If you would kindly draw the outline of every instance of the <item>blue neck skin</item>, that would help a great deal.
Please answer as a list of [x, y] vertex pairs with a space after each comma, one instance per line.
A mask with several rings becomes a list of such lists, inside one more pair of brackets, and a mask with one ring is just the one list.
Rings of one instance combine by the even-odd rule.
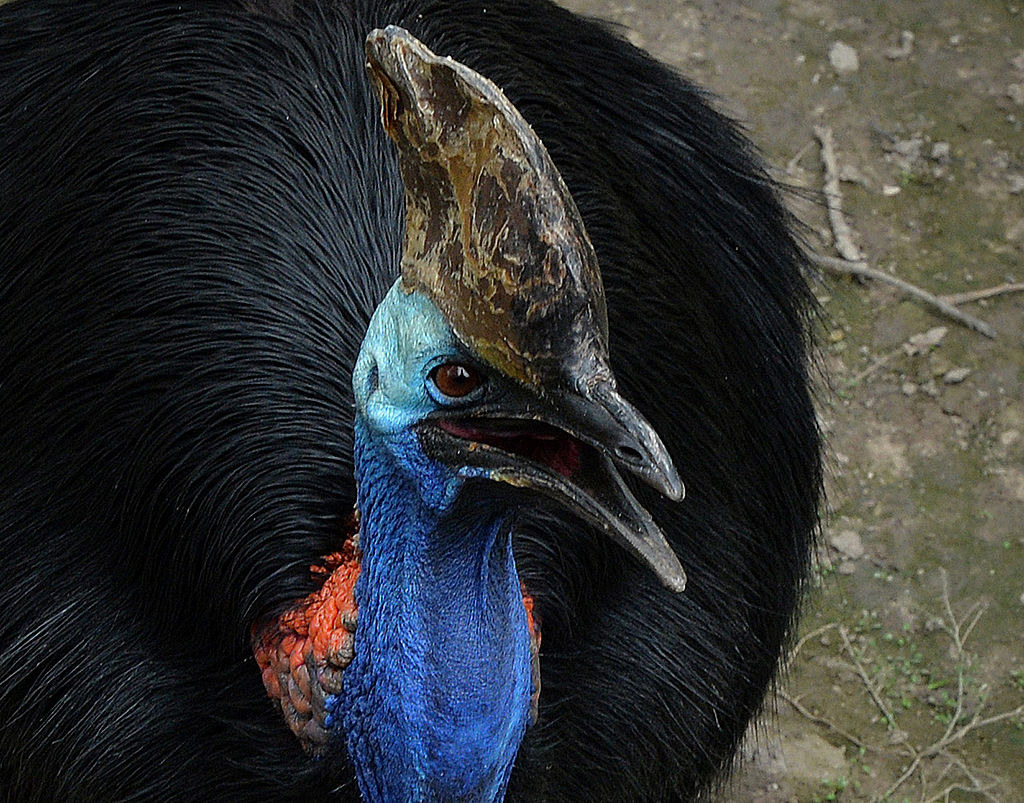
[[[452, 469], [426, 457], [415, 433], [392, 404], [399, 391], [389, 393], [391, 356], [378, 353], [374, 359], [382, 368], [377, 391], [376, 367], [357, 395], [358, 411], [355, 426], [355, 466], [359, 491], [361, 571], [355, 590], [358, 613], [354, 660], [344, 672], [342, 693], [327, 702], [347, 734], [347, 747], [363, 798], [371, 803], [402, 801], [501, 801], [528, 721], [532, 686], [528, 626], [507, 525], [508, 508], [497, 500], [461, 501], [464, 481]], [[396, 302], [406, 306], [419, 300], [399, 297]], [[402, 381], [401, 388], [411, 390], [413, 383]]]

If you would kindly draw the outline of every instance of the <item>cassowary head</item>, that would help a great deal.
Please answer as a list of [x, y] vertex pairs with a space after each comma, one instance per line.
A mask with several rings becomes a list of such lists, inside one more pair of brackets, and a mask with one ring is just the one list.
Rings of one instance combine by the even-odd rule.
[[607, 534], [653, 568], [668, 589], [683, 590], [685, 573], [660, 530], [626, 486], [620, 470], [631, 472], [674, 500], [683, 496], [682, 484], [661, 440], [636, 409], [618, 394], [609, 364], [607, 316], [597, 260], [573, 200], [538, 137], [494, 84], [455, 61], [437, 57], [401, 28], [374, 31], [367, 40], [368, 67], [382, 107], [382, 122], [397, 146], [406, 193], [406, 229], [400, 277], [373, 315], [354, 370], [358, 530], [342, 552], [324, 560], [325, 587], [257, 632], [254, 644], [268, 690], [309, 752], [325, 756], [327, 745], [342, 740], [364, 797], [370, 801], [432, 799], [490, 801], [502, 798], [521, 739], [536, 710], [540, 635], [529, 592], [518, 579], [508, 531], [519, 505], [558, 504]]

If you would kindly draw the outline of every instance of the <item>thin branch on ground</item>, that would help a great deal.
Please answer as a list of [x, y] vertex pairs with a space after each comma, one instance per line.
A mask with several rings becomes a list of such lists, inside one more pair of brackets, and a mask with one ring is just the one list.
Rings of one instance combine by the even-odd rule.
[[974, 603], [959, 621], [954, 613], [950, 599], [948, 585], [948, 574], [945, 569], [941, 567], [940, 574], [942, 585], [942, 598], [944, 609], [949, 619], [949, 625], [944, 622], [940, 625], [953, 641], [958, 658], [965, 653], [965, 643], [980, 618], [988, 608], [979, 602]]
[[1005, 294], [1024, 292], [1024, 281], [1014, 283], [1007, 283], [987, 288], [955, 294], [951, 294], [940, 296], [941, 300], [952, 305], [959, 305], [982, 300]]
[[[952, 609], [948, 585], [948, 575], [944, 568], [939, 570], [942, 584], [942, 600], [945, 611], [949, 619], [949, 624], [943, 623], [943, 629], [953, 641], [957, 674], [956, 706], [953, 714], [942, 737], [931, 746], [934, 750], [933, 755], [943, 748], [953, 732], [963, 713], [963, 707], [965, 695], [965, 664], [968, 660], [965, 651], [965, 640], [961, 632], [961, 625]], [[980, 604], [975, 604], [972, 608], [973, 618], [966, 632], [970, 633], [984, 609]]]
[[809, 141], [801, 148], [797, 152], [787, 163], [785, 170], [788, 175], [792, 175], [795, 174], [801, 160], [813, 146], [813, 140]]
[[878, 798], [885, 801], [918, 770], [923, 760], [941, 755], [956, 766], [971, 782], [974, 788], [970, 790], [991, 800], [997, 800], [987, 791], [990, 787], [982, 784], [967, 766], [958, 758], [947, 753], [948, 748], [962, 741], [975, 730], [1008, 720], [1024, 716], [1024, 704], [1013, 709], [986, 717], [982, 716], [988, 703], [987, 695], [982, 695], [975, 712], [969, 721], [957, 728], [963, 713], [966, 697], [965, 670], [973, 663], [966, 649], [966, 641], [987, 607], [977, 603], [971, 606], [963, 616], [958, 618], [953, 610], [949, 594], [947, 574], [944, 569], [939, 571], [942, 581], [942, 601], [949, 622], [942, 622], [941, 626], [953, 642], [954, 654], [953, 659], [957, 668], [957, 682], [956, 707], [942, 736], [929, 746], [915, 750], [913, 759], [901, 776]]
[[970, 780], [972, 787], [966, 791], [981, 795], [992, 803], [1000, 803], [999, 799], [991, 794], [990, 790], [996, 789], [999, 785], [998, 779], [991, 776], [985, 781], [979, 778], [977, 772], [966, 765], [961, 759], [948, 753], [943, 753], [944, 758], [946, 758], [950, 766], [957, 768], [962, 774]]
[[997, 333], [994, 327], [972, 315], [965, 313], [941, 298], [900, 278], [868, 266], [866, 262], [860, 259], [853, 261], [810, 252], [808, 256], [813, 263], [835, 275], [847, 276], [851, 275], [864, 277], [890, 284], [910, 296], [926, 304], [945, 316], [989, 338], [995, 338]]
[[910, 764], [901, 776], [877, 799], [880, 800], [886, 800], [916, 772], [923, 758], [921, 754], [917, 753]]
[[828, 126], [814, 126], [814, 133], [820, 144], [820, 154], [824, 170], [824, 189], [829, 219], [835, 242], [836, 249], [845, 260], [857, 262], [864, 258], [852, 238], [852, 230], [846, 220], [842, 210], [842, 197], [839, 181], [839, 171], [835, 155], [832, 129]]
[[797, 698], [790, 695], [786, 692], [779, 690], [779, 696], [788, 703], [802, 716], [806, 719], [822, 726], [859, 748], [868, 751], [876, 753], [884, 753], [885, 749], [864, 742], [852, 734], [836, 725], [828, 719], [815, 714], [804, 706]]
[[[974, 732], [1009, 720], [1024, 719], [1024, 704], [1003, 712], [987, 714], [989, 702], [986, 685], [980, 685], [974, 713], [967, 718], [965, 710], [970, 695], [968, 673], [977, 657], [968, 651], [967, 642], [988, 606], [975, 602], [958, 616], [951, 601], [948, 574], [940, 569], [943, 618], [938, 620], [939, 629], [951, 640], [951, 657], [956, 673], [956, 687], [950, 719], [939, 737], [925, 747], [904, 744], [881, 747], [868, 743], [806, 707], [799, 698], [780, 689], [778, 693], [801, 717], [827, 730], [859, 749], [881, 755], [897, 751], [904, 754], [909, 761], [898, 778], [873, 800], [886, 802], [911, 779], [916, 777], [920, 785], [919, 800], [923, 803], [948, 802], [955, 793], [965, 793], [979, 796], [994, 803], [1000, 799], [993, 793], [1000, 788], [999, 778], [970, 766], [952, 750]], [[842, 638], [842, 649], [852, 661], [852, 666], [875, 706], [879, 710], [892, 731], [900, 732], [898, 722], [869, 676], [863, 661], [863, 653], [855, 650], [847, 628], [838, 623], [829, 623], [806, 633], [796, 644], [788, 657], [791, 664], [806, 643], [835, 628]], [[927, 772], [929, 766], [939, 769], [937, 775]], [[924, 764], [934, 758], [938, 761]]]
[[845, 386], [849, 388], [859, 384], [904, 351], [902, 343], [899, 347], [875, 359], [865, 368], [857, 374], [845, 381]]
[[[859, 748], [876, 753], [883, 753], [884, 749], [866, 743], [829, 720], [813, 713], [802, 704], [798, 698], [791, 695], [784, 690], [778, 689], [778, 695], [792, 707], [799, 714], [808, 720], [824, 727]], [[838, 623], [832, 622], [821, 626], [807, 633], [799, 639], [787, 657], [787, 669], [794, 661], [807, 642], [839, 627]]]
[[921, 773], [922, 789], [920, 799], [922, 803], [938, 803], [938, 801], [948, 802], [954, 792], [964, 792], [970, 794], [979, 795], [994, 803], [999, 803], [998, 799], [991, 794], [991, 790], [998, 788], [999, 784], [998, 779], [991, 776], [985, 779], [978, 777], [984, 774], [973, 770], [957, 757], [947, 753], [943, 753], [943, 757], [947, 761], [937, 776], [930, 781], [932, 785], [939, 784], [952, 774], [954, 770], [958, 771], [972, 784], [968, 787], [962, 782], [950, 782], [939, 792], [930, 794], [925, 791], [924, 772]]
[[[998, 714], [982, 718], [976, 713], [969, 722], [932, 746], [922, 751], [924, 757], [932, 756], [966, 737], [972, 731], [1008, 720], [1024, 716], [1024, 703], [1016, 708]], [[983, 699], [979, 711], [988, 700]]]
[[949, 785], [937, 794], [927, 797], [922, 797], [922, 803], [950, 803], [952, 794], [956, 792], [962, 792], [970, 794], [980, 794], [993, 803], [1000, 803], [999, 800], [991, 795], [988, 790], [996, 787], [993, 785], [981, 787], [979, 786], [968, 786], [958, 783], [954, 783]]
[[867, 674], [859, 657], [854, 650], [845, 627], [839, 627], [839, 633], [843, 640], [846, 651], [852, 660], [855, 669], [872, 699], [885, 718], [891, 730], [897, 730], [898, 726], [894, 716], [881, 698]]
[[826, 632], [839, 627], [838, 623], [832, 622], [821, 626], [809, 632], [800, 638], [788, 655], [787, 661], [787, 665], [791, 664], [806, 643], [812, 639], [821, 636]]
[[[814, 263], [838, 275], [854, 275], [888, 283], [959, 323], [990, 338], [996, 338], [996, 330], [984, 321], [960, 311], [952, 304], [925, 290], [903, 280], [868, 266], [860, 250], [852, 239], [853, 232], [842, 211], [842, 197], [839, 180], [839, 170], [835, 153], [833, 133], [830, 126], [814, 126], [814, 133], [820, 144], [820, 154], [824, 172], [824, 190], [830, 226], [833, 235], [835, 248], [842, 258], [838, 259], [814, 253], [808, 255]], [[801, 151], [794, 158], [794, 162], [803, 155]]]

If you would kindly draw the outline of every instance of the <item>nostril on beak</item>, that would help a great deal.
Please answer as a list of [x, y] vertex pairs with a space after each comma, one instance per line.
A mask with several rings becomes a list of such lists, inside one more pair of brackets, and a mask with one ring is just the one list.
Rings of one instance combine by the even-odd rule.
[[621, 444], [615, 447], [616, 456], [624, 461], [636, 465], [642, 463], [645, 457], [635, 448], [629, 445]]

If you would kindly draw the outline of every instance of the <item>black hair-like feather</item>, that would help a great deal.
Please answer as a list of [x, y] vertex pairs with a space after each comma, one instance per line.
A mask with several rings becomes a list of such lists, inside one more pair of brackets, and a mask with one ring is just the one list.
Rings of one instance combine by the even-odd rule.
[[624, 390], [664, 439], [688, 488], [685, 502], [674, 504], [639, 491], [681, 558], [690, 582], [682, 596], [662, 590], [655, 577], [577, 522], [542, 509], [523, 511], [516, 531], [517, 564], [543, 618], [541, 711], [519, 754], [508, 797], [517, 800], [688, 800], [725, 768], [777, 669], [806, 575], [820, 489], [819, 441], [809, 394], [805, 328], [809, 297], [788, 219], [750, 146], [696, 88], [598, 25], [538, 0], [270, 1], [19, 0], [0, 7], [0, 703], [0, 788], [9, 800], [160, 798], [164, 800], [358, 798], [342, 750], [311, 765], [266, 698], [248, 643], [256, 617], [310, 591], [309, 563], [334, 548], [353, 501], [351, 370], [370, 316], [397, 274], [404, 208], [396, 159], [378, 118], [364, 69], [363, 42], [371, 28], [393, 23], [495, 81], [537, 130], [574, 195], [600, 260], [608, 297], [613, 365]]

